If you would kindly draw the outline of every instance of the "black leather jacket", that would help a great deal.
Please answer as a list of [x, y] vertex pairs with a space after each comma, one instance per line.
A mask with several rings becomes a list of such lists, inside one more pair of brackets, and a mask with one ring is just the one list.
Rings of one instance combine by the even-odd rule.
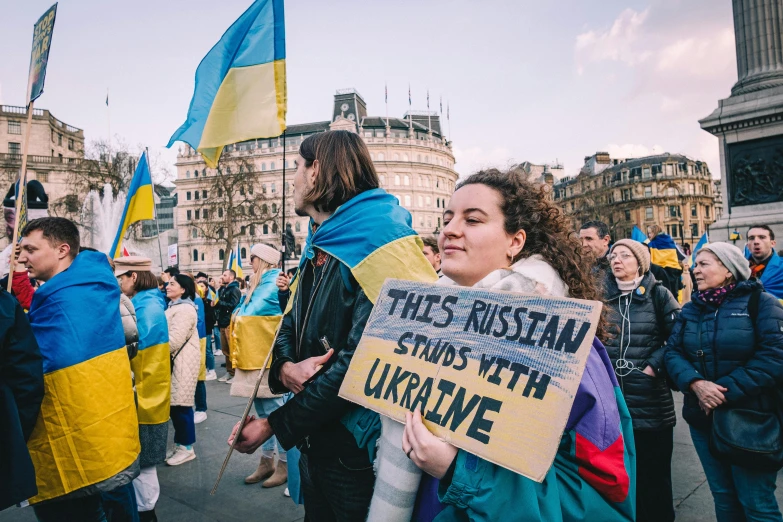
[[346, 467], [365, 467], [370, 465], [367, 450], [359, 448], [353, 436], [340, 421], [345, 414], [357, 406], [339, 397], [338, 392], [372, 309], [372, 304], [349, 272], [337, 259], [327, 256], [325, 264], [316, 267], [314, 262], [307, 262], [295, 294], [291, 312], [285, 316], [274, 349], [269, 384], [273, 392], [280, 393], [288, 391], [280, 380], [280, 368], [287, 362], [296, 363], [308, 358], [325, 354], [326, 350], [320, 340], [325, 336], [335, 352], [316, 378], [302, 391], [269, 416], [269, 422], [281, 445], [287, 449], [295, 445], [304, 453], [312, 457], [339, 458]]

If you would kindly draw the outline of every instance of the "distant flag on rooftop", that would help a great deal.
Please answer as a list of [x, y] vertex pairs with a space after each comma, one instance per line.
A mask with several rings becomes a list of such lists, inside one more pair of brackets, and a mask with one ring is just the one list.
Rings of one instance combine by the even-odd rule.
[[409, 107], [412, 106], [412, 103], [411, 88], [409, 83], [409, 93], [408, 91], [409, 97]]
[[430, 98], [429, 91], [427, 88], [427, 107], [429, 111], [430, 105]]
[[388, 86], [386, 83], [385, 88], [385, 103], [388, 103]]
[[138, 221], [154, 219], [154, 201], [151, 177], [146, 152], [142, 154], [130, 183], [123, 213], [120, 221], [120, 225], [109, 254], [112, 259], [123, 256], [122, 244], [123, 238], [129, 226]]
[[256, 0], [231, 26], [200, 63], [196, 72], [194, 93], [186, 121], [171, 137], [168, 148], [176, 141], [186, 142], [201, 153], [208, 167], [215, 168], [225, 145], [252, 139], [280, 136], [286, 128], [287, 95], [286, 88], [284, 0]]
[[442, 116], [443, 112], [442, 99], [442, 95], [441, 94], [439, 103], [440, 107], [440, 113]]
[[106, 106], [109, 106], [109, 94], [107, 90], [106, 100], [105, 101]]

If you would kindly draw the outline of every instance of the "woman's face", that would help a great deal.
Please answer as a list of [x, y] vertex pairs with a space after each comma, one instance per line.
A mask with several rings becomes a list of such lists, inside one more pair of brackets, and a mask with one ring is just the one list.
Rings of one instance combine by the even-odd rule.
[[693, 270], [698, 290], [702, 291], [721, 287], [732, 276], [731, 272], [727, 269], [713, 253], [707, 250], [700, 250], [696, 257], [696, 263]]
[[251, 265], [254, 272], [258, 272], [260, 268], [261, 264], [261, 262], [260, 258], [253, 256], [251, 256]]
[[611, 268], [614, 275], [619, 281], [629, 281], [639, 276], [639, 265], [636, 258], [630, 249], [621, 245], [614, 248], [610, 257]]
[[168, 298], [173, 301], [180, 298], [184, 295], [185, 291], [183, 287], [177, 282], [176, 278], [171, 278], [166, 288], [166, 293]]
[[117, 277], [118, 282], [122, 293], [128, 297], [134, 297], [135, 293], [134, 286], [135, 286], [136, 278], [137, 277], [135, 273], [127, 273]]
[[438, 243], [441, 254], [441, 269], [444, 274], [461, 286], [472, 286], [496, 269], [509, 267], [512, 259], [522, 250], [525, 240], [525, 231], [521, 230], [510, 236], [505, 229], [505, 218], [501, 210], [501, 197], [499, 193], [486, 185], [478, 184], [471, 184], [458, 189], [453, 195], [444, 214], [444, 226], [438, 238]]

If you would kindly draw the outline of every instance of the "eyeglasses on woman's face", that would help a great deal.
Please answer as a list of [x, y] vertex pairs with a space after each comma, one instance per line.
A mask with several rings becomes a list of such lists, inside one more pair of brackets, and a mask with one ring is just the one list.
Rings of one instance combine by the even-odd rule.
[[614, 260], [618, 259], [622, 262], [624, 262], [634, 257], [633, 254], [625, 253], [612, 253], [608, 258], [610, 262], [614, 261]]

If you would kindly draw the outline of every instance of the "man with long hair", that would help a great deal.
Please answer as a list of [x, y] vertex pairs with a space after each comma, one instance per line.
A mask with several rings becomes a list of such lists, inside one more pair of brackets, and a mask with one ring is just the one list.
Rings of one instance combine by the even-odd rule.
[[312, 522], [329, 521], [365, 521], [375, 482], [371, 456], [375, 450], [375, 438], [370, 444], [353, 428], [374, 424], [380, 432], [380, 422], [377, 415], [340, 398], [338, 392], [381, 287], [387, 277], [429, 281], [437, 280], [436, 274], [422, 253], [422, 243], [411, 227], [411, 216], [393, 196], [382, 190], [367, 147], [357, 134], [345, 131], [330, 131], [307, 137], [300, 146], [293, 195], [296, 214], [311, 217], [309, 236], [296, 279], [291, 283], [292, 292], [273, 353], [268, 385], [274, 393], [293, 392], [295, 396], [264, 419], [252, 419], [238, 435], [236, 426], [229, 442], [236, 436], [238, 452], [252, 453], [274, 434], [286, 450], [296, 445], [301, 451], [300, 470], [307, 518]]

